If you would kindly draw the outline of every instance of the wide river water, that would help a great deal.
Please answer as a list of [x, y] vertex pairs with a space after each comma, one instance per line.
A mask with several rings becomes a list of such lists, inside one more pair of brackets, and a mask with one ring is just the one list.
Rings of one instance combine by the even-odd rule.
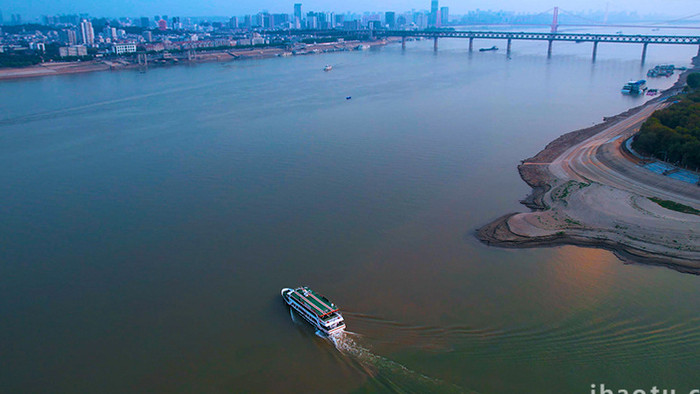
[[[664, 62], [687, 66], [698, 47], [651, 45], [646, 66], [640, 66], [641, 45], [600, 44], [597, 63], [591, 63], [591, 44], [555, 43], [553, 58], [546, 58], [546, 43], [515, 41], [511, 60], [502, 51], [467, 53], [467, 41], [442, 39], [436, 55], [430, 41], [409, 42], [406, 52], [398, 44], [362, 52], [193, 65], [137, 71], [105, 72], [2, 82], [0, 91], [0, 392], [28, 392], [437, 391], [496, 393], [590, 393], [592, 383], [628, 389], [658, 386], [684, 391], [700, 386], [700, 289], [698, 277], [660, 267], [624, 264], [608, 251], [576, 247], [506, 250], [484, 246], [472, 236], [475, 229], [504, 213], [527, 210], [517, 202], [529, 192], [515, 167], [561, 134], [593, 124], [645, 101], [618, 92], [626, 80], [644, 77], [647, 68]], [[280, 288], [308, 284], [341, 306], [350, 334], [330, 340], [318, 336], [281, 302]], [[676, 78], [650, 80], [651, 88], [668, 88]], [[475, 41], [476, 48], [506, 43]]]

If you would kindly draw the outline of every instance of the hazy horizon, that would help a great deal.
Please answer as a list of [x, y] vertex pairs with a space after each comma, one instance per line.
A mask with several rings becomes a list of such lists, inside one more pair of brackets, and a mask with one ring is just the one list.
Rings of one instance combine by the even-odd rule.
[[[86, 13], [94, 17], [126, 17], [159, 15], [201, 17], [229, 16], [251, 14], [264, 10], [273, 13], [292, 13], [294, 1], [283, 1], [263, 0], [259, 1], [245, 0], [234, 3], [223, 0], [211, 0], [206, 2], [194, 3], [181, 0], [145, 1], [140, 2], [131, 0], [121, 1], [110, 0], [97, 2], [86, 0], [57, 0], [49, 2], [42, 0], [0, 0], [0, 11], [6, 21], [11, 14], [19, 14], [27, 20], [47, 15]], [[547, 11], [557, 5], [564, 12], [606, 11], [606, 7], [611, 12], [635, 12], [641, 15], [660, 15], [683, 18], [700, 13], [700, 4], [694, 0], [668, 0], [662, 3], [656, 0], [593, 0], [589, 1], [571, 0], [530, 0], [525, 2], [513, 0], [478, 0], [466, 3], [457, 1], [440, 1], [440, 5], [449, 7], [452, 14], [463, 14], [477, 9], [535, 13]], [[301, 1], [304, 11], [349, 12], [368, 12], [426, 10], [430, 8], [430, 0], [383, 0], [378, 2], [367, 0], [353, 1], [352, 5], [336, 0], [324, 0]]]

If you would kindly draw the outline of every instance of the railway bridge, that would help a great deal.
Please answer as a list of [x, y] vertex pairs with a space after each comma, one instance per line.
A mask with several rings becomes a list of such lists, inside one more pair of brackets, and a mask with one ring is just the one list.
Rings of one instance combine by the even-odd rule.
[[698, 53], [700, 57], [700, 36], [674, 35], [635, 35], [613, 34], [567, 34], [554, 32], [546, 33], [518, 32], [472, 31], [438, 30], [326, 30], [322, 31], [316, 30], [287, 30], [273, 32], [278, 34], [291, 36], [300, 35], [308, 35], [328, 37], [385, 37], [400, 37], [402, 41], [402, 48], [405, 48], [407, 39], [419, 37], [434, 40], [434, 50], [438, 51], [438, 39], [444, 38], [469, 39], [469, 50], [473, 52], [473, 44], [475, 39], [500, 39], [506, 41], [507, 55], [511, 54], [512, 40], [548, 41], [547, 55], [551, 57], [553, 49], [553, 42], [558, 41], [579, 43], [584, 42], [589, 42], [593, 44], [592, 53], [593, 62], [596, 58], [599, 43], [612, 44], [636, 44], [642, 46], [642, 64], [645, 61], [649, 45], [698, 45]]

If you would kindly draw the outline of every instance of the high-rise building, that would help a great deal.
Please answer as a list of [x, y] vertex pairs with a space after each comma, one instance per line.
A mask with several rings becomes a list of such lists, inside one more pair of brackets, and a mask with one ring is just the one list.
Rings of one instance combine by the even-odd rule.
[[140, 20], [141, 27], [145, 29], [150, 27], [150, 19], [147, 17], [141, 17]]
[[237, 29], [238, 27], [238, 18], [234, 16], [235, 17], [231, 17], [229, 21], [229, 28], [233, 29]]
[[294, 18], [298, 18], [300, 22], [302, 18], [302, 5], [301, 3], [298, 3], [294, 4]]
[[116, 40], [117, 38], [117, 30], [109, 25], [105, 25], [105, 26], [103, 30], [103, 36], [112, 40]]
[[64, 29], [59, 33], [59, 37], [61, 41], [68, 44], [72, 46], [77, 45], [78, 41], [77, 34], [75, 30], [73, 29]]
[[407, 17], [403, 15], [400, 15], [396, 20], [396, 24], [398, 27], [405, 26], [407, 23]]
[[369, 20], [371, 21], [368, 21], [367, 25], [370, 31], [371, 30], [377, 30], [381, 29], [381, 21], [373, 20]]
[[440, 23], [443, 27], [444, 26], [448, 25], [449, 21], [449, 7], [441, 7], [440, 10]]
[[420, 29], [424, 29], [428, 26], [429, 14], [428, 14], [421, 12], [417, 12], [413, 14], [413, 23]]
[[91, 46], [94, 45], [94, 30], [91, 22], [86, 19], [83, 19], [80, 24], [80, 39], [82, 44]]
[[431, 27], [435, 27], [439, 24], [438, 23], [439, 3], [438, 0], [432, 0], [431, 3], [431, 10], [429, 15], [428, 26]]
[[306, 27], [309, 29], [317, 29], [318, 27], [318, 19], [315, 12], [310, 12], [307, 14], [306, 21]]
[[250, 15], [245, 15], [244, 20], [244, 25], [245, 29], [250, 30], [252, 29], [252, 16]]
[[268, 13], [260, 12], [255, 16], [254, 21], [254, 26], [259, 27], [264, 27], [265, 21], [265, 17], [267, 14]]
[[361, 28], [361, 21], [359, 20], [353, 20], [349, 21], [344, 21], [343, 25], [343, 29], [352, 31], [355, 30], [360, 30]]
[[0, 25], [3, 25], [4, 21], [2, 12], [0, 10]]
[[157, 22], [158, 28], [160, 31], [164, 31], [168, 29], [168, 25], [166, 20], [165, 19], [161, 19]]
[[396, 24], [396, 19], [395, 12], [386, 12], [385, 15], [385, 24], [391, 29], [395, 28]]
[[152, 42], [153, 40], [152, 32], [149, 30], [147, 30], [142, 33], [144, 34], [142, 34], [146, 42]]
[[289, 28], [290, 17], [289, 14], [273, 14], [274, 24], [275, 28]]

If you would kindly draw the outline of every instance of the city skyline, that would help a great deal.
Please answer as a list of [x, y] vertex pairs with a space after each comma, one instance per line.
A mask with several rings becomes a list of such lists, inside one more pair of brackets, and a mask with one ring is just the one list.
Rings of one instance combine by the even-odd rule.
[[[262, 11], [293, 14], [294, 1], [286, 2], [265, 0], [256, 2], [244, 1], [233, 4], [220, 0], [214, 0], [203, 3], [192, 3], [179, 0], [168, 0], [157, 3], [136, 3], [109, 1], [96, 3], [85, 0], [59, 0], [47, 3], [42, 0], [27, 0], [23, 2], [0, 0], [0, 10], [6, 21], [14, 14], [20, 14], [24, 20], [32, 20], [44, 15], [59, 14], [87, 14], [98, 17], [118, 17], [159, 14], [180, 15], [194, 17], [219, 17], [252, 14]], [[585, 2], [578, 0], [530, 0], [524, 3], [512, 0], [501, 0], [491, 1], [479, 0], [467, 3], [440, 1], [440, 7], [449, 6], [451, 15], [461, 14], [478, 9], [485, 10], [500, 10], [518, 12], [543, 12], [556, 6], [568, 12], [603, 11], [618, 12], [625, 11], [648, 15], [654, 14], [672, 17], [686, 17], [700, 13], [700, 7], [694, 0], [669, 0], [662, 4], [657, 1], [647, 0], [618, 0], [614, 1], [596, 0]], [[338, 1], [315, 1], [302, 2], [304, 12], [309, 10], [342, 13], [383, 12], [387, 11], [402, 12], [414, 10], [431, 10], [431, 2], [424, 0], [410, 0], [406, 1], [386, 0], [379, 2], [373, 2], [365, 0], [355, 1], [351, 5]]]

